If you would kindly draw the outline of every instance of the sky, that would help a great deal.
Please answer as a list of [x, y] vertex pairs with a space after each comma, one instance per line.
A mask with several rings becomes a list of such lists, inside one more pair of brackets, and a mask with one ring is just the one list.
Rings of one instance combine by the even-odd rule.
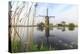
[[[65, 4], [51, 3], [42, 3], [38, 2], [36, 8], [35, 15], [35, 21], [34, 19], [35, 24], [42, 22], [44, 22], [45, 18], [43, 17], [36, 17], [37, 16], [41, 16], [39, 15], [44, 16], [46, 16], [47, 14], [46, 15], [47, 11], [47, 7], [48, 8], [48, 16], [55, 16], [55, 18], [53, 18], [53, 17], [49, 19], [50, 21], [50, 23], [57, 24], [58, 23], [62, 23], [60, 22], [65, 21], [67, 23], [71, 23], [78, 24], [78, 6], [73, 4], [74, 5], [70, 4]], [[25, 7], [24, 7], [22, 12], [20, 16], [20, 18], [23, 18], [23, 22], [27, 20], [27, 18], [25, 16], [28, 14], [30, 6], [32, 5], [32, 2], [26, 2], [25, 5]], [[12, 7], [13, 14], [17, 6], [21, 7], [20, 8], [23, 6], [22, 2], [12, 2], [13, 9]], [[35, 8], [35, 4], [37, 3], [33, 3], [33, 5], [30, 11], [31, 12], [29, 17], [30, 19], [29, 23], [31, 23], [33, 17], [32, 17], [34, 13]]]
[[[59, 4], [55, 3], [57, 4], [53, 3], [38, 3], [37, 7], [36, 8], [36, 14], [37, 12], [36, 16], [43, 15], [41, 16], [46, 16], [46, 10], [48, 7], [48, 16], [55, 16], [55, 18], [50, 18], [50, 22], [53, 23], [57, 24], [55, 23], [61, 23], [59, 22], [64, 21], [68, 23], [73, 23], [77, 24], [78, 22], [78, 9], [77, 5], [67, 4]], [[40, 21], [40, 16], [39, 19]], [[42, 19], [42, 18], [41, 17], [41, 19]]]

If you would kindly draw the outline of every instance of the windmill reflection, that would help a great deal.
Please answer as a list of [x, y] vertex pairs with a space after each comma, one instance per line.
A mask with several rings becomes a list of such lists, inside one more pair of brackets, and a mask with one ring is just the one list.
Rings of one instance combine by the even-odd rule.
[[[45, 32], [45, 36], [41, 38], [41, 40], [39, 44], [38, 42], [37, 48], [40, 50], [41, 47], [46, 47], [48, 49], [46, 50], [59, 49], [66, 49], [70, 47], [72, 45], [63, 41], [65, 40], [62, 40], [58, 39], [55, 35], [51, 35], [50, 33], [51, 29], [52, 31], [54, 27], [48, 28], [50, 27], [46, 27], [42, 26], [44, 27], [37, 27], [37, 30], [42, 31], [44, 30]], [[62, 32], [66, 31], [66, 27], [69, 31], [72, 31], [76, 28], [74, 27], [67, 27], [63, 26], [65, 27], [57, 27], [57, 29], [62, 31]], [[42, 40], [42, 38], [45, 38], [46, 41]], [[72, 46], [72, 48], [77, 48], [73, 46]], [[57, 39], [56, 40], [56, 38], [57, 38]], [[51, 39], [51, 40], [50, 41], [50, 39]]]

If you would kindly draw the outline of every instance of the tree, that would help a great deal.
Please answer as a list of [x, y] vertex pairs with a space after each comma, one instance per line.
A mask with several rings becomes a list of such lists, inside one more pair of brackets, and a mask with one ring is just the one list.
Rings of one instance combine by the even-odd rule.
[[61, 24], [57, 24], [59, 27], [63, 25]]
[[71, 27], [75, 27], [75, 24], [73, 23], [69, 23], [69, 25], [67, 26]]
[[42, 22], [36, 25], [39, 27], [44, 27], [44, 23]]

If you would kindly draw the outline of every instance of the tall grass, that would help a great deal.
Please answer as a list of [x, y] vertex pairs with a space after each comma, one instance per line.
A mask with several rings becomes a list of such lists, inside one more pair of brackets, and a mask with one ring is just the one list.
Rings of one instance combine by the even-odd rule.
[[21, 50], [21, 42], [18, 40], [13, 40], [11, 44], [12, 48], [12, 52], [15, 53], [16, 52], [20, 52]]

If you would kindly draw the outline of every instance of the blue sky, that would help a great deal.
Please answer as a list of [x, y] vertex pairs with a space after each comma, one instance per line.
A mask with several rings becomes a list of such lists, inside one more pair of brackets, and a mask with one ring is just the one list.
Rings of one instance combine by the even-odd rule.
[[[52, 3], [38, 3], [38, 5], [37, 5], [37, 11], [39, 14], [42, 14], [45, 15], [46, 14], [46, 9], [48, 8], [49, 11], [49, 15], [51, 15], [57, 13], [57, 14], [68, 10], [71, 9], [73, 7], [73, 5], [64, 5], [64, 4], [52, 4]], [[41, 13], [40, 11], [42, 11]], [[43, 13], [44, 12], [44, 13]]]
[[[37, 12], [36, 16], [42, 15], [45, 16], [46, 14], [46, 10], [48, 7], [48, 15], [51, 16], [55, 16], [55, 19], [51, 18], [50, 21], [50, 22], [59, 23], [62, 21], [66, 21], [67, 23], [71, 23], [72, 22], [76, 24], [77, 24], [78, 20], [78, 9], [77, 5], [66, 4], [62, 4], [48, 3], [38, 3], [37, 7], [36, 8], [36, 14]], [[40, 22], [42, 21], [42, 19], [40, 16], [39, 18], [38, 18]], [[40, 20], [41, 20], [41, 21], [40, 21]]]

